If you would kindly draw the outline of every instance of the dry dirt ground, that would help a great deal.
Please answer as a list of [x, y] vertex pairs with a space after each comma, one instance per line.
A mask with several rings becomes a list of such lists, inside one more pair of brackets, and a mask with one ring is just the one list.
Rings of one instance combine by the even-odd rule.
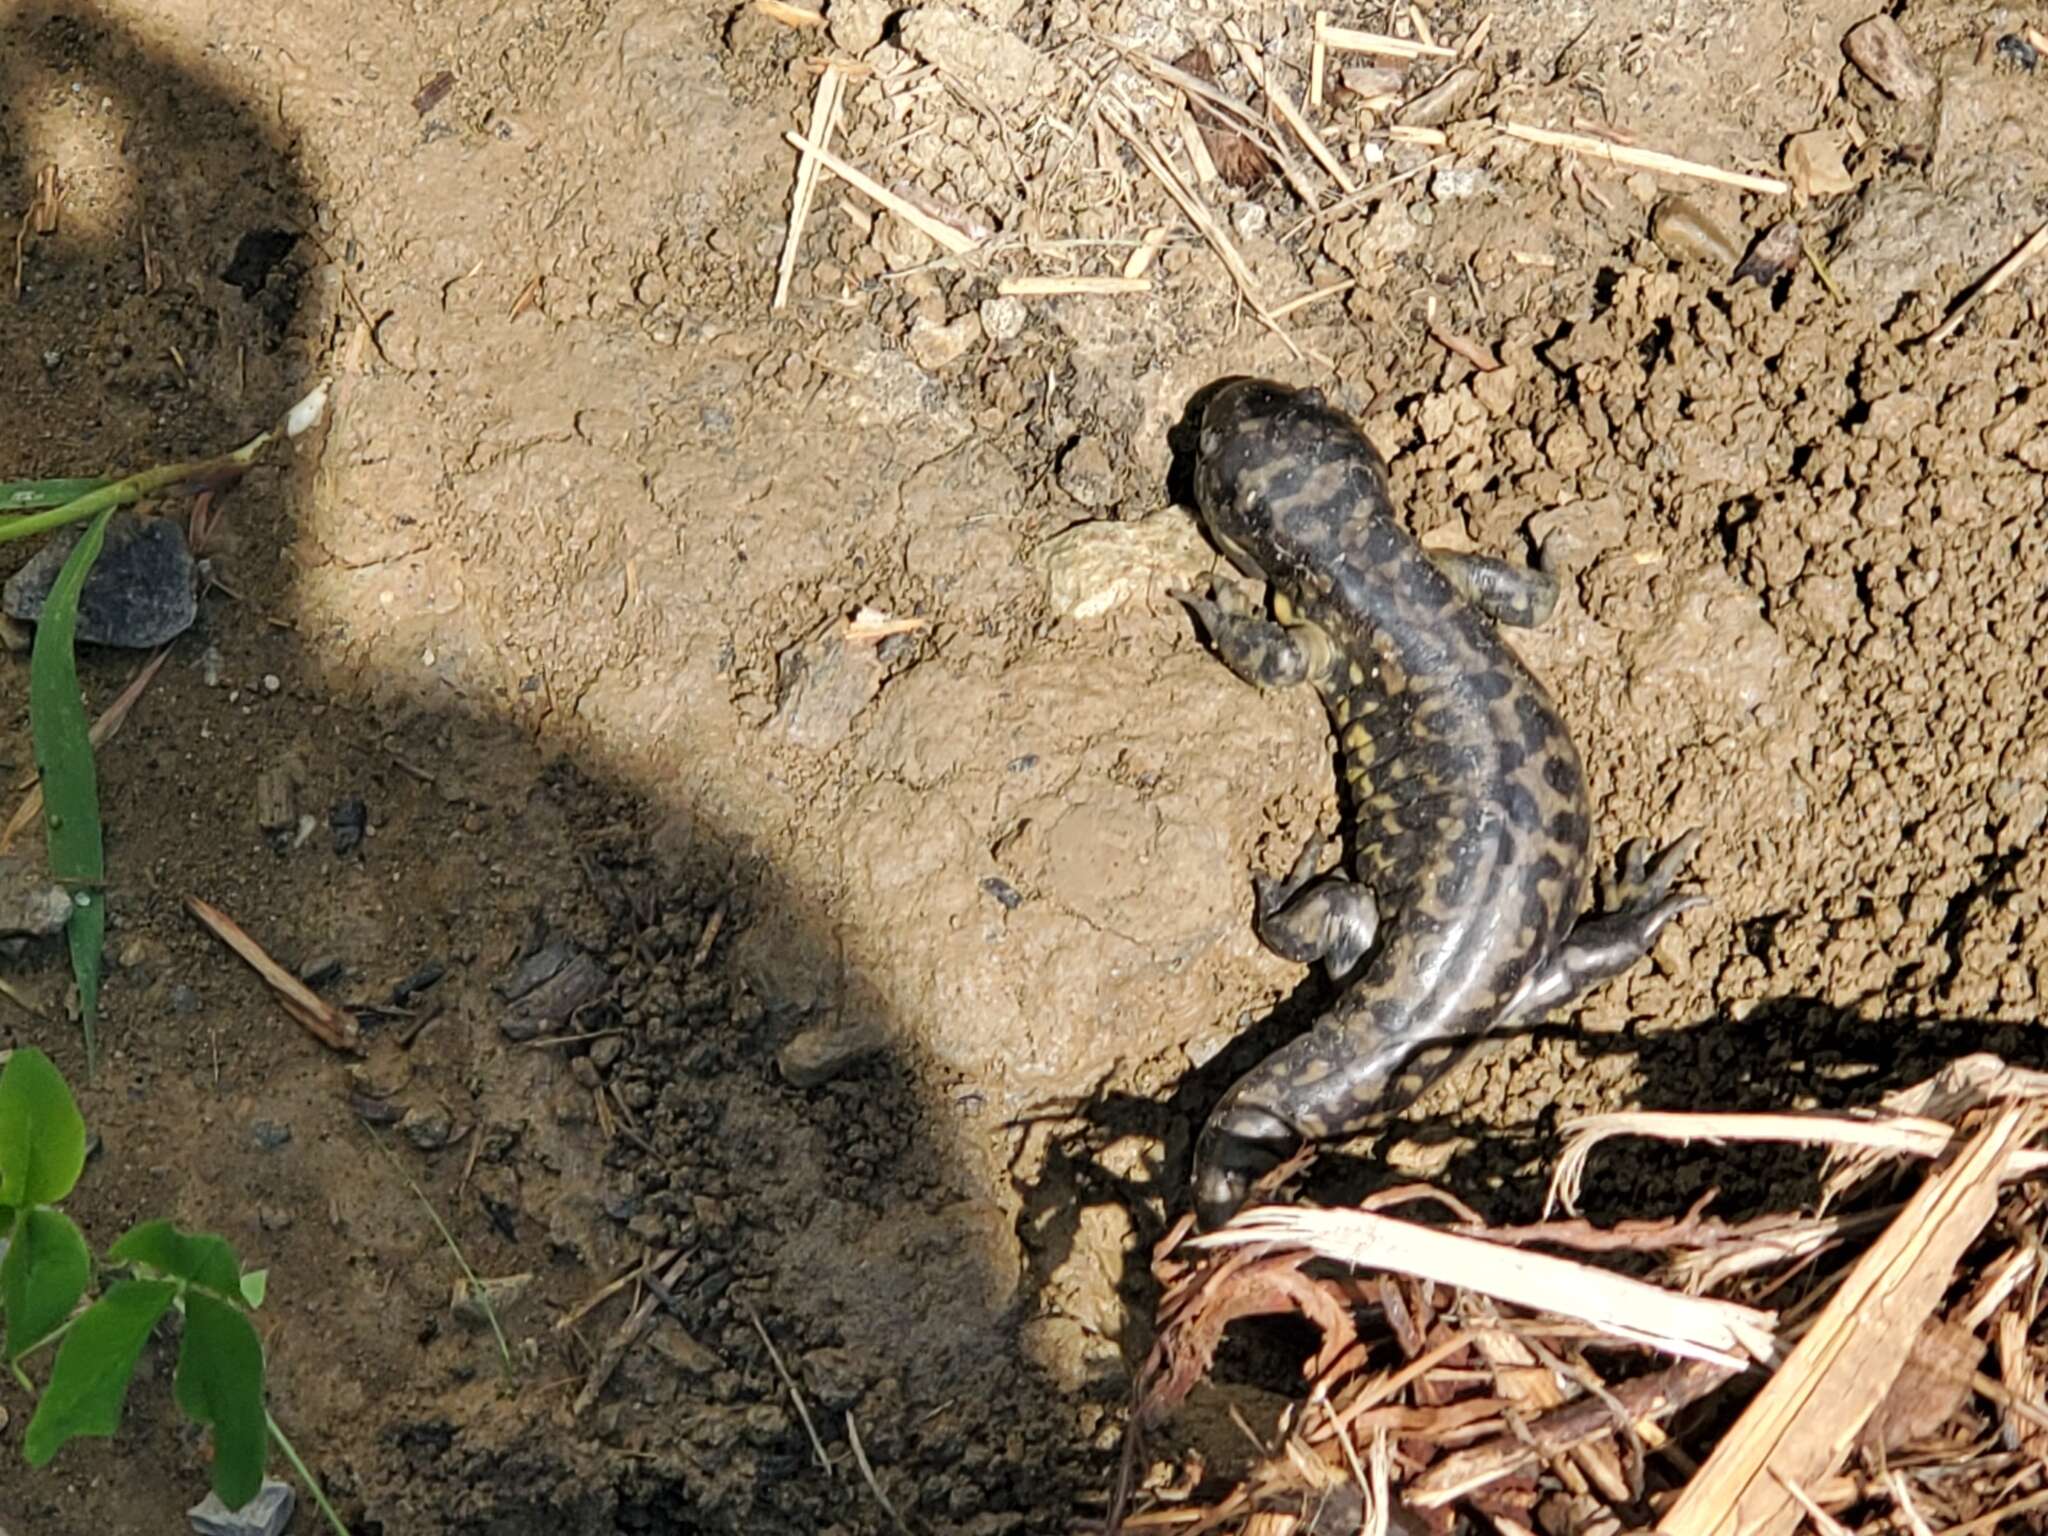
[[[200, 616], [102, 761], [112, 908], [102, 1070], [81, 1098], [101, 1142], [78, 1205], [98, 1237], [159, 1212], [220, 1231], [269, 1268], [273, 1405], [360, 1534], [889, 1530], [851, 1444], [912, 1530], [1056, 1532], [1100, 1509], [1150, 1303], [1145, 1255], [1182, 1204], [1190, 1132], [1230, 1076], [1312, 1014], [1317, 985], [1252, 942], [1247, 877], [1335, 818], [1328, 734], [1312, 700], [1258, 697], [1231, 680], [1163, 589], [1204, 560], [1170, 502], [1168, 430], [1199, 383], [1244, 370], [1322, 384], [1369, 424], [1416, 530], [1514, 556], [1546, 547], [1571, 571], [1557, 620], [1514, 643], [1559, 696], [1593, 776], [1602, 846], [1701, 824], [1711, 908], [1680, 921], [1645, 967], [1468, 1067], [1388, 1133], [1322, 1165], [1324, 1198], [1423, 1170], [1497, 1214], [1528, 1209], [1559, 1116], [1588, 1108], [1860, 1103], [1966, 1046], [2039, 1064], [2048, 988], [2044, 264], [1983, 303], [1950, 341], [1910, 345], [2048, 214], [2047, 71], [1996, 40], [2039, 18], [2025, 8], [1914, 0], [1892, 7], [1939, 88], [1894, 102], [1844, 65], [1839, 41], [1868, 0], [1640, 0], [1499, 7], [1441, 146], [1363, 138], [1360, 96], [1332, 94], [1317, 117], [1368, 198], [1348, 207], [1297, 146], [1299, 179], [1198, 186], [1267, 304], [1350, 282], [1269, 331], [1109, 118], [1159, 103], [1128, 58], [1209, 50], [1227, 92], [1258, 100], [1221, 30], [1233, 18], [1300, 96], [1308, 25], [1299, 7], [1150, 0], [834, 0], [830, 34], [695, 0], [22, 2], [0, 17], [0, 206], [11, 234], [52, 164], [65, 191], [55, 232], [0, 245], [0, 478], [132, 468], [237, 444], [323, 375], [336, 379], [329, 427], [232, 493]], [[15, 1536], [175, 1530], [204, 1480], [153, 1351], [119, 1442], [22, 1467], [23, 1398], [0, 1391], [0, 1523]], [[826, 178], [782, 310], [769, 307], [817, 59], [853, 53], [874, 69], [848, 87], [839, 152], [992, 242], [965, 262]], [[1704, 162], [1775, 173], [1790, 135], [1832, 130], [1848, 175], [1799, 201], [1563, 158], [1476, 125], [1487, 117], [1589, 124]], [[183, 911], [188, 893], [214, 902], [367, 1019], [370, 1051], [355, 1067], [324, 1052]], [[1793, 216], [1830, 272], [1737, 283], [1651, 217], [1681, 191], [1738, 246]], [[45, 943], [10, 960], [0, 1046], [37, 1042], [83, 1080], [61, 955]], [[508, 1314], [516, 1373], [448, 1309], [455, 1267], [400, 1170], [431, 1197], [481, 1274], [532, 1278]], [[580, 1414], [574, 1404], [634, 1297], [570, 1313], [617, 1274], [675, 1249], [675, 1301]], [[539, 945], [575, 943], [596, 983], [572, 1018], [528, 1039], [498, 989]], [[1146, 295], [998, 299], [1000, 276], [1117, 272], [1152, 228], [1165, 232]], [[1606, 1165], [1596, 1211], [1653, 1206], [1698, 1176], [1682, 1152]], [[24, 657], [0, 667], [10, 781], [28, 767]], [[254, 780], [283, 770], [309, 835], [261, 827]], [[96, 710], [143, 659], [99, 650], [82, 661]], [[1488, 8], [1424, 4], [1434, 35], [1462, 44]], [[1224, 1358], [1251, 1422], [1272, 1358]], [[845, 642], [861, 608], [922, 626]], [[341, 853], [329, 822], [355, 799], [369, 834]], [[1407, 5], [1333, 17], [1415, 35]], [[761, 1334], [802, 1386], [823, 1467]], [[1445, 69], [1348, 83], [1410, 94]], [[1778, 1161], [1731, 1208], [1807, 1171]], [[1499, 359], [1482, 374], [1431, 326]]]

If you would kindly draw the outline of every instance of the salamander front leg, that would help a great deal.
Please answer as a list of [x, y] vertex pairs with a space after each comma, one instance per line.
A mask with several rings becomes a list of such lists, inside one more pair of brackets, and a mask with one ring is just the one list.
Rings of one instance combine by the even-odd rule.
[[1298, 686], [1310, 678], [1310, 658], [1301, 643], [1282, 625], [1267, 619], [1251, 609], [1237, 589], [1226, 584], [1215, 588], [1214, 599], [1172, 589], [1167, 594], [1184, 604], [1198, 619], [1222, 660], [1241, 679], [1265, 690]]
[[1560, 589], [1556, 576], [1546, 569], [1516, 565], [1491, 556], [1434, 549], [1427, 556], [1464, 598], [1501, 625], [1530, 629], [1546, 623], [1555, 609]]
[[1694, 828], [1650, 860], [1646, 860], [1643, 839], [1634, 839], [1621, 850], [1618, 878], [1608, 881], [1603, 914], [1583, 916], [1545, 969], [1530, 979], [1509, 1008], [1507, 1018], [1524, 1019], [1548, 1012], [1582, 995], [1594, 986], [1625, 971], [1647, 955], [1665, 925], [1683, 911], [1707, 904], [1710, 898], [1700, 890], [1672, 890], [1673, 883], [1699, 846], [1701, 832]]
[[1331, 982], [1341, 982], [1368, 953], [1378, 932], [1378, 909], [1372, 893], [1338, 871], [1318, 879], [1317, 870], [1326, 841], [1319, 832], [1310, 836], [1289, 874], [1278, 881], [1257, 873], [1253, 877], [1257, 901], [1254, 929], [1265, 946], [1283, 957], [1305, 965], [1322, 964]]

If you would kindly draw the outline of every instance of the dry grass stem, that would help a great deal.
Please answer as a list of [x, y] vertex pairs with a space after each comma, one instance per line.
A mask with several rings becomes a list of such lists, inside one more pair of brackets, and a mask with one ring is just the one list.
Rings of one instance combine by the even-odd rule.
[[1260, 87], [1277, 113], [1301, 141], [1311, 155], [1338, 184], [1343, 194], [1348, 196], [1356, 192], [1357, 185], [1325, 142], [1274, 79], [1248, 37], [1235, 22], [1225, 22], [1223, 30], [1247, 72]]
[[[169, 652], [168, 646], [161, 648], [136, 674], [90, 728], [88, 735], [93, 748], [100, 748], [119, 731], [127, 716], [160, 669]], [[0, 855], [8, 850], [16, 837], [40, 816], [45, 801], [40, 784], [32, 774], [24, 785], [27, 792], [23, 801], [0, 834]]]
[[1774, 178], [1732, 171], [1653, 150], [1641, 149], [1582, 134], [1556, 131], [1503, 120], [1496, 125], [1506, 135], [1540, 145], [1568, 150], [1616, 164], [1663, 174], [1689, 177], [1767, 194], [1782, 195], [1790, 193], [1790, 184]]
[[[813, 153], [803, 152], [798, 162], [791, 215], [781, 256], [772, 308], [780, 309], [786, 304], [793, 277], [800, 242], [815, 190], [819, 161]], [[828, 63], [819, 75], [809, 127], [808, 141], [819, 146], [829, 145], [837, 119], [844, 77], [836, 67]]]
[[1318, 14], [1317, 39], [1328, 51], [1351, 52], [1402, 60], [1426, 58], [1456, 58], [1456, 51], [1433, 43], [1403, 39], [1384, 34], [1330, 24]]
[[755, 7], [765, 17], [786, 27], [804, 30], [822, 30], [826, 25], [826, 18], [822, 12], [789, 3], [785, 0], [755, 0]]
[[946, 223], [929, 215], [904, 198], [831, 152], [792, 131], [784, 134], [785, 140], [893, 214], [910, 224], [954, 256], [962, 256], [974, 250], [978, 243]]
[[1101, 275], [1093, 276], [1082, 275], [1069, 277], [1049, 276], [1031, 276], [1002, 279], [996, 288], [1000, 295], [1024, 297], [1071, 295], [1113, 296], [1151, 292], [1153, 287], [1151, 278], [1143, 276]]
[[2002, 288], [2023, 268], [2048, 248], [2048, 223], [2044, 223], [2017, 249], [2003, 261], [1978, 285], [1967, 293], [1944, 322], [1924, 338], [1920, 345], [1931, 345], [1945, 339], [1957, 330], [1970, 311], [1979, 301]]
[[830, 1479], [834, 1474], [834, 1468], [818, 1434], [802, 1393], [754, 1308], [746, 1303], [742, 1303], [752, 1325], [762, 1342], [777, 1373], [789, 1395], [808, 1436], [820, 1465]]

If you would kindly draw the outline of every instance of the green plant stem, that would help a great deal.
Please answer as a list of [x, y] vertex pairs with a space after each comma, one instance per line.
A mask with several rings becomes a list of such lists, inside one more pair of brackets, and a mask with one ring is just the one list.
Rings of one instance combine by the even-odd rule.
[[28, 514], [0, 524], [0, 543], [38, 535], [82, 520], [112, 508], [130, 504], [155, 493], [187, 481], [200, 480], [245, 468], [276, 434], [267, 430], [236, 451], [210, 459], [160, 466], [108, 483], [51, 510]]
[[338, 1536], [350, 1536], [349, 1531], [327, 1499], [321, 1486], [274, 1418], [266, 1412], [265, 1418], [269, 1433], [296, 1474], [307, 1489], [314, 1502]]
[[365, 1132], [420, 1201], [461, 1269], [472, 1293], [482, 1308], [494, 1334], [506, 1377], [510, 1378], [515, 1372], [508, 1342], [487, 1289], [467, 1260], [454, 1237], [425, 1193], [406, 1171], [384, 1141], [366, 1127]]

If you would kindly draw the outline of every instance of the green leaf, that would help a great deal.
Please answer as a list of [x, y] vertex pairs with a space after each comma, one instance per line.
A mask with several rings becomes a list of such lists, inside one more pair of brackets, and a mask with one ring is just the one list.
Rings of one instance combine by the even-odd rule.
[[62, 1213], [45, 1208], [32, 1208], [22, 1213], [0, 1267], [0, 1310], [5, 1313], [7, 1361], [16, 1361], [66, 1321], [91, 1278], [91, 1255], [77, 1226]]
[[87, 1131], [63, 1076], [41, 1051], [26, 1046], [11, 1053], [4, 1068], [0, 1068], [0, 1208], [56, 1204], [71, 1192], [84, 1165]]
[[232, 1306], [195, 1292], [186, 1298], [186, 1322], [174, 1385], [177, 1401], [191, 1419], [214, 1430], [213, 1491], [232, 1509], [239, 1509], [255, 1496], [262, 1484], [267, 1440], [267, 1422], [263, 1399], [264, 1364], [260, 1340], [246, 1315]]
[[204, 1233], [187, 1234], [165, 1219], [138, 1224], [112, 1246], [108, 1257], [122, 1263], [143, 1265], [162, 1275], [196, 1286], [230, 1301], [241, 1294], [240, 1262], [233, 1247], [220, 1237]]
[[86, 479], [57, 479], [0, 483], [0, 511], [17, 512], [34, 511], [62, 506], [109, 484], [106, 479], [90, 478]]
[[260, 1309], [267, 1295], [267, 1269], [247, 1271], [241, 1276], [239, 1288], [244, 1301], [251, 1310]]
[[171, 1281], [130, 1279], [118, 1282], [69, 1329], [58, 1349], [50, 1378], [25, 1434], [23, 1451], [31, 1466], [44, 1466], [69, 1439], [85, 1436], [110, 1438], [118, 1428], [123, 1404], [139, 1355], [155, 1324], [173, 1302], [179, 1288]]
[[113, 506], [108, 506], [89, 524], [67, 558], [45, 602], [37, 626], [30, 664], [30, 728], [44, 799], [50, 876], [74, 889], [74, 907], [67, 929], [90, 1071], [96, 1066], [97, 1001], [105, 926], [103, 846], [94, 756], [76, 670], [74, 639], [80, 591], [100, 551]]

